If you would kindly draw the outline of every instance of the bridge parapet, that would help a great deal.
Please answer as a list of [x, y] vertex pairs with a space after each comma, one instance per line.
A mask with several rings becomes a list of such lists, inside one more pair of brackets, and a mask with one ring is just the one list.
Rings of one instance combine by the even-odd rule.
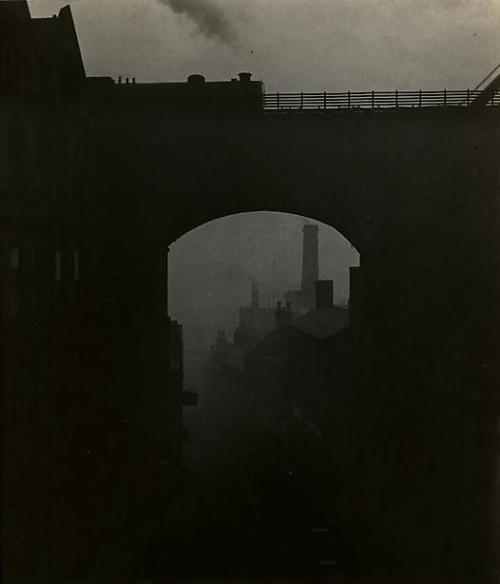
[[426, 91], [421, 90], [411, 91], [388, 91], [342, 92], [330, 93], [326, 92], [310, 93], [269, 93], [263, 94], [263, 111], [315, 111], [338, 110], [381, 110], [407, 108], [478, 107], [500, 107], [500, 90], [495, 91], [487, 102], [478, 99], [483, 96], [483, 90], [452, 90], [442, 89], [444, 90]]

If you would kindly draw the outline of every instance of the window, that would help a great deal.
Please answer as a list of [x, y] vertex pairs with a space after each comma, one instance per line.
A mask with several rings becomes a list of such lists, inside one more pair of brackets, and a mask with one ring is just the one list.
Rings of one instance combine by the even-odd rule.
[[62, 254], [60, 250], [55, 251], [55, 280], [57, 281], [61, 281], [62, 275]]
[[10, 265], [11, 268], [18, 269], [20, 266], [20, 251], [19, 247], [11, 247], [10, 250], [10, 257], [9, 261]]
[[74, 278], [74, 280], [79, 280], [80, 278], [80, 255], [79, 250], [74, 250], [73, 255]]

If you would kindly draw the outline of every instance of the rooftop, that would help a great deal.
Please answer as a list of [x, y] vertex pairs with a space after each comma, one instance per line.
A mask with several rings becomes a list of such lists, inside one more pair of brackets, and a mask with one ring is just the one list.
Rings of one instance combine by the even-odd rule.
[[322, 340], [328, 339], [349, 326], [349, 313], [348, 309], [335, 306], [334, 307], [313, 310], [293, 321], [292, 326], [302, 332]]

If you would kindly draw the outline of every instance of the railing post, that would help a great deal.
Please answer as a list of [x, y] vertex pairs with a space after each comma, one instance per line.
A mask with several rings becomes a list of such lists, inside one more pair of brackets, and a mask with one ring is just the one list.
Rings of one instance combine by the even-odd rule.
[[324, 110], [328, 109], [327, 108], [327, 96], [326, 91], [324, 91], [323, 96], [323, 100]]
[[422, 106], [422, 91], [420, 88], [419, 93], [419, 108], [423, 107]]
[[445, 108], [447, 104], [447, 91], [445, 88], [443, 91], [443, 101]]
[[351, 106], [351, 93], [352, 92], [348, 91], [348, 99], [347, 106], [349, 110]]
[[375, 93], [373, 89], [371, 93], [372, 103], [372, 109], [374, 109], [375, 105]]
[[281, 93], [277, 92], [277, 108], [278, 112], [280, 108], [280, 94]]
[[470, 104], [470, 89], [467, 89], [467, 106], [471, 105]]
[[395, 90], [395, 107], [398, 108], [399, 106], [398, 94], [399, 94], [398, 90]]
[[303, 107], [303, 92], [301, 92], [300, 97], [300, 108], [302, 111]]

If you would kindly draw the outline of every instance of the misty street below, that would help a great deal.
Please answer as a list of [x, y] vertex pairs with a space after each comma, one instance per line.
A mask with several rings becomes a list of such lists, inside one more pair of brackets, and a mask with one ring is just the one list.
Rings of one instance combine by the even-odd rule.
[[[343, 538], [350, 506], [349, 479], [344, 471], [348, 431], [332, 418], [332, 412], [353, 412], [350, 367], [352, 342], [347, 308], [349, 266], [359, 262], [357, 252], [338, 232], [325, 226], [320, 229], [305, 218], [276, 213], [250, 213], [226, 218], [201, 227], [176, 243], [169, 257], [171, 280], [171, 309], [182, 324], [183, 351], [178, 350], [183, 369], [183, 390], [198, 396], [196, 407], [183, 407], [185, 440], [183, 449], [182, 484], [178, 498], [165, 513], [164, 536], [152, 546], [147, 564], [152, 568], [151, 576], [156, 582], [196, 581], [344, 582], [353, 557]], [[336, 386], [332, 392], [329, 373], [334, 356]], [[335, 304], [333, 280], [319, 280], [320, 273], [335, 274]], [[269, 282], [262, 289], [258, 280]], [[213, 343], [206, 349], [207, 336]]]
[[174, 521], [167, 529], [164, 542], [160, 542], [152, 560], [156, 565], [156, 581], [222, 581], [245, 582], [253, 581], [292, 582], [344, 582], [341, 565], [337, 564], [345, 551], [340, 549], [333, 519], [321, 509], [321, 484], [308, 484], [293, 467], [285, 463], [279, 436], [252, 425], [257, 404], [234, 385], [229, 384], [224, 387], [205, 370], [199, 373], [204, 377], [202, 389], [202, 414], [191, 413], [187, 422], [189, 429], [189, 441], [186, 446], [187, 474], [185, 490]]

